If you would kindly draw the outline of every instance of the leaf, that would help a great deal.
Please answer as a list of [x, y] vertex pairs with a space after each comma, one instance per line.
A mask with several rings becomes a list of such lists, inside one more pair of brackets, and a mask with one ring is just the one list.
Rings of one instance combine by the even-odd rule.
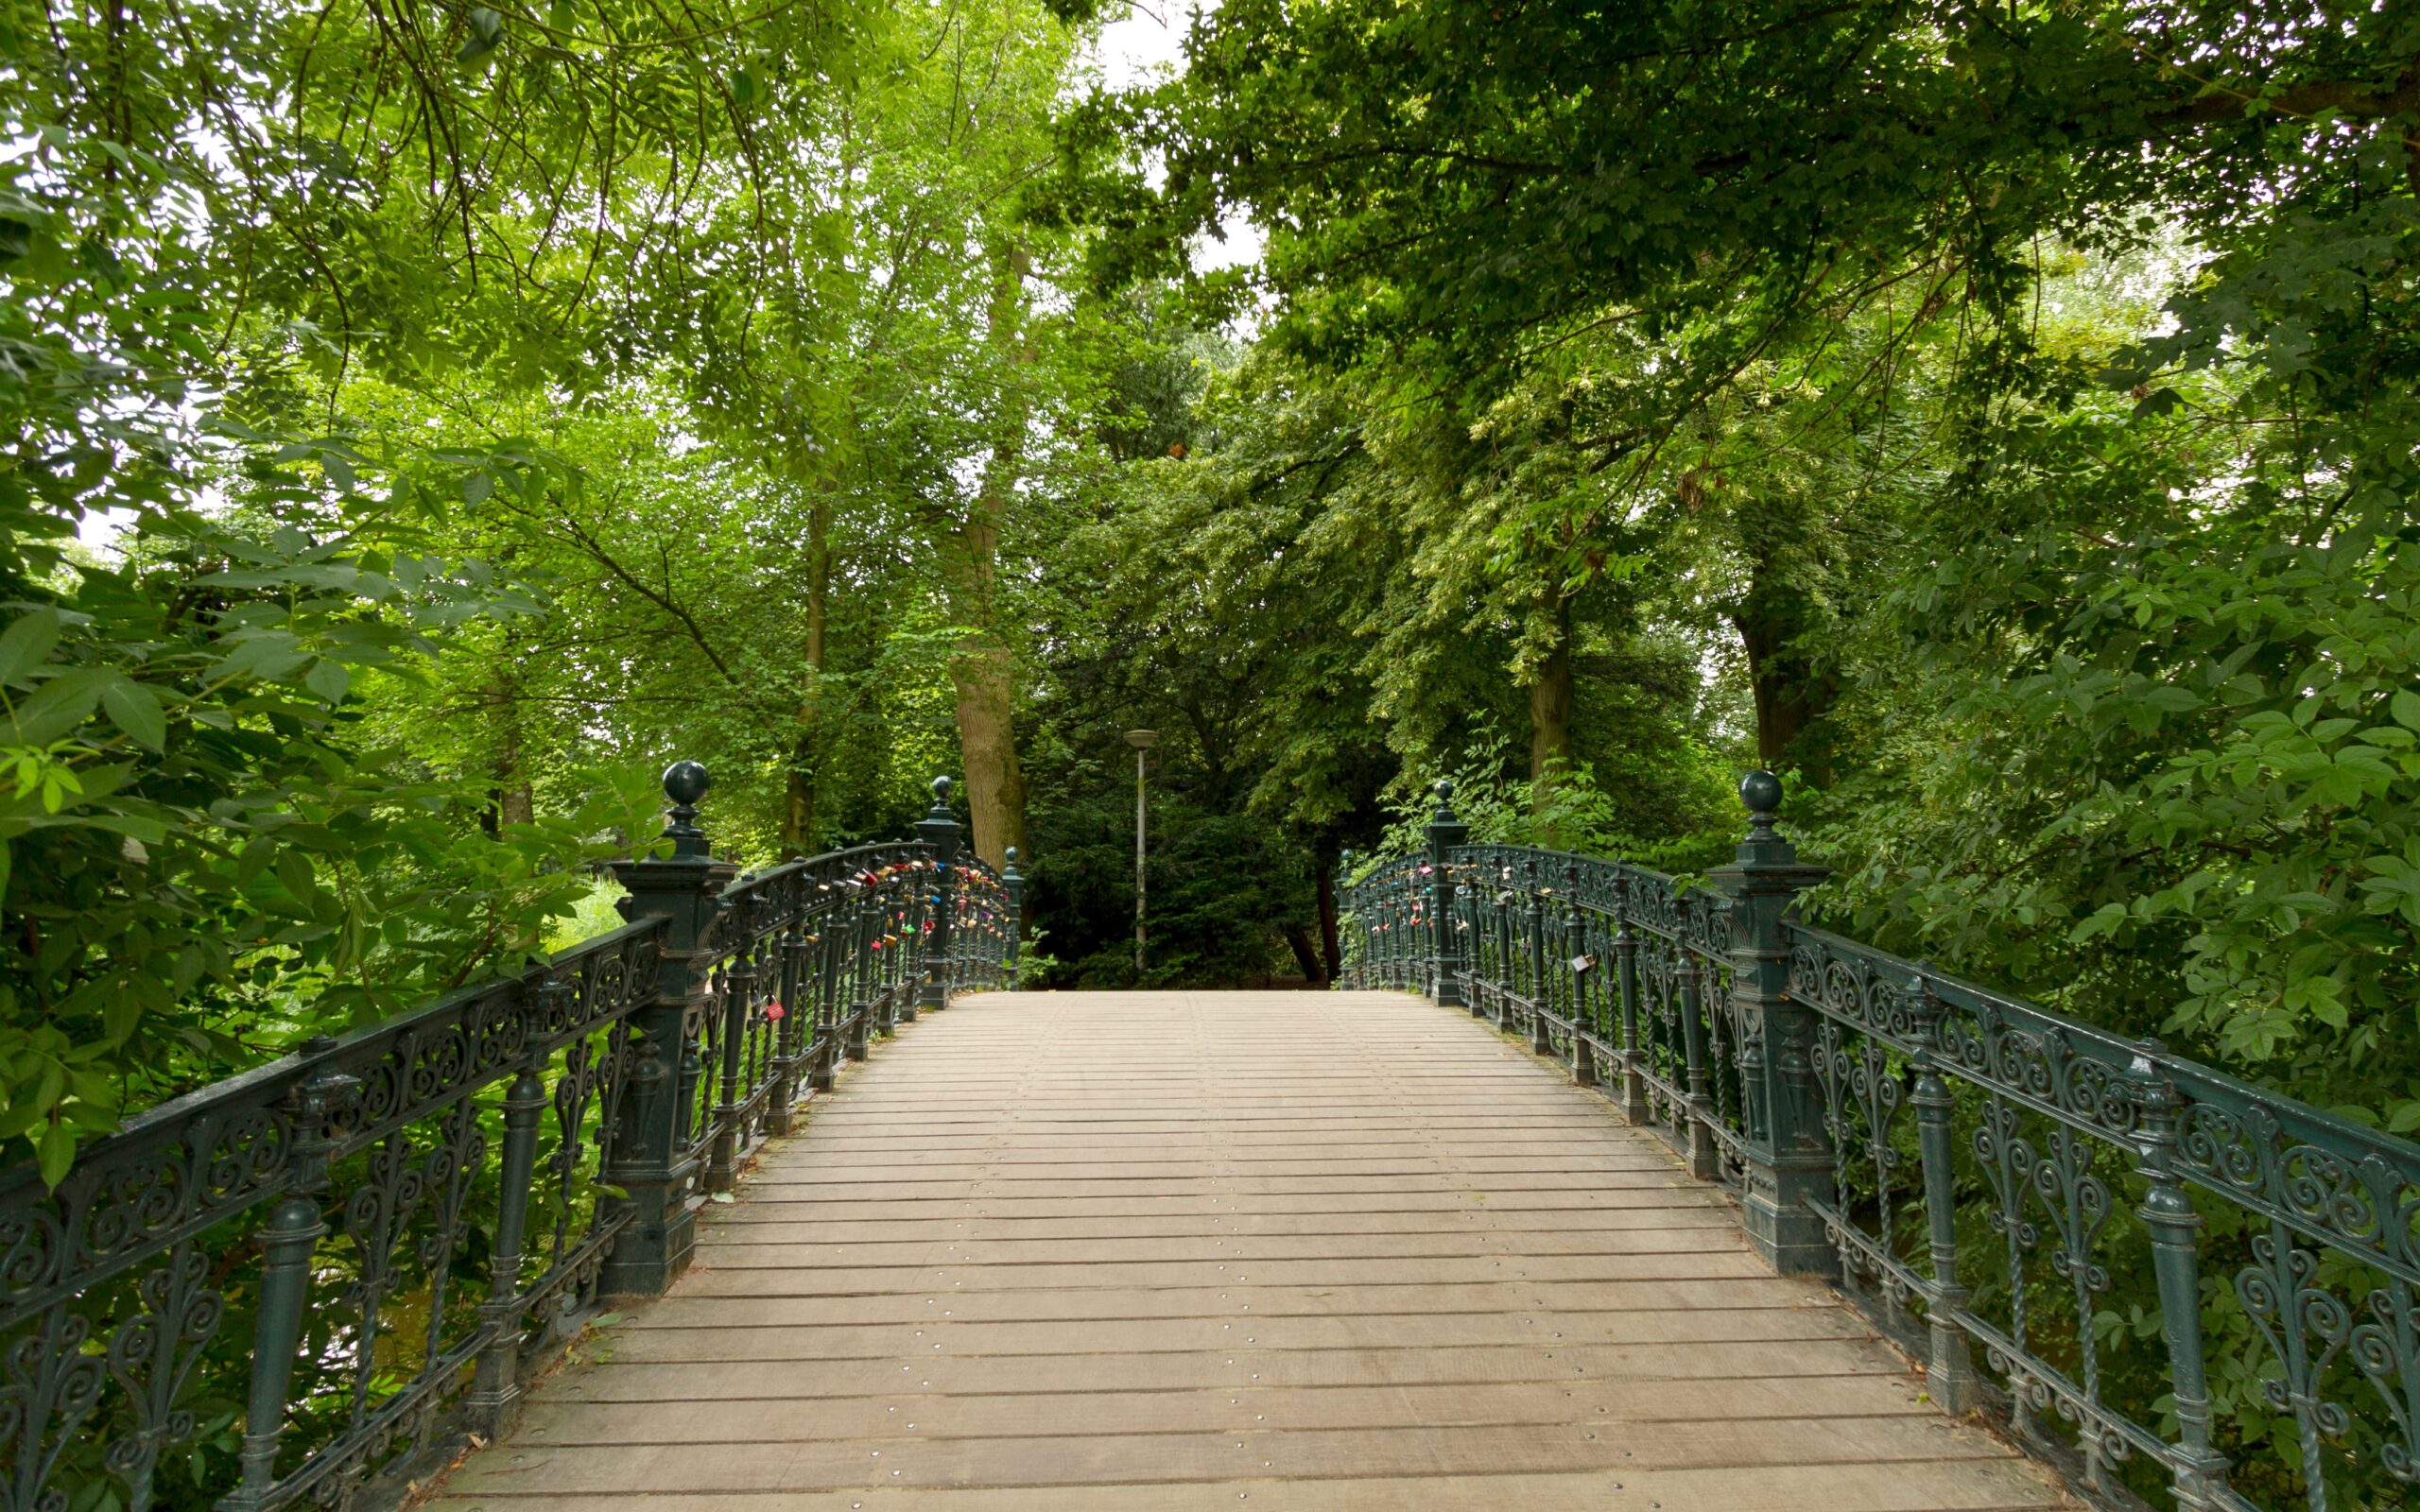
[[52, 679], [16, 707], [11, 722], [15, 728], [5, 744], [46, 747], [83, 723], [92, 713], [103, 690], [119, 674], [101, 668], [79, 668]]
[[307, 904], [315, 899], [319, 891], [317, 879], [308, 857], [300, 851], [288, 849], [280, 849], [276, 853], [272, 868], [281, 885], [298, 902]]
[[502, 18], [499, 12], [487, 7], [476, 7], [469, 14], [470, 34], [455, 56], [458, 62], [472, 62], [493, 51], [500, 43], [502, 35]]
[[50, 1124], [38, 1142], [38, 1161], [41, 1174], [46, 1186], [55, 1189], [71, 1169], [76, 1150], [75, 1129], [63, 1120]]
[[2420, 730], [2420, 694], [2408, 690], [2399, 690], [2392, 696], [2391, 705], [2393, 716], [2398, 724], [2414, 730]]
[[155, 752], [164, 750], [166, 730], [164, 713], [155, 693], [140, 684], [122, 678], [110, 683], [101, 695], [101, 706], [117, 728], [141, 746]]
[[0, 681], [14, 683], [21, 681], [25, 674], [45, 660], [60, 639], [60, 620], [56, 611], [46, 608], [30, 610], [17, 618], [0, 636]]
[[352, 670], [340, 662], [324, 658], [315, 663], [303, 679], [306, 687], [333, 705], [341, 703], [350, 685]]

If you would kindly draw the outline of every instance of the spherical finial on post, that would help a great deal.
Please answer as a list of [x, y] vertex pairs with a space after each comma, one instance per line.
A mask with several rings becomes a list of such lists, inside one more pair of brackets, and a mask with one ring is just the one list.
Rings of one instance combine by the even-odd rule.
[[661, 778], [663, 790], [675, 805], [693, 806], [702, 799], [711, 787], [710, 774], [700, 763], [690, 760], [681, 760], [668, 766]]
[[706, 767], [693, 760], [681, 760], [668, 766], [662, 777], [662, 788], [671, 804], [665, 833], [674, 841], [675, 857], [693, 857], [705, 855], [704, 832], [697, 825], [698, 804], [711, 788], [711, 779]]
[[1440, 779], [1433, 783], [1431, 789], [1437, 804], [1432, 819], [1436, 821], [1456, 822], [1457, 817], [1451, 806], [1451, 799], [1455, 790], [1455, 785], [1450, 779]]
[[1754, 813], [1770, 815], [1777, 811], [1783, 797], [1783, 787], [1779, 779], [1771, 771], [1756, 769], [1746, 774], [1739, 784], [1738, 793], [1744, 804]]
[[1739, 797], [1750, 812], [1749, 843], [1754, 843], [1778, 839], [1775, 825], [1776, 814], [1783, 798], [1783, 785], [1779, 778], [1770, 771], [1757, 769], [1745, 774], [1738, 786]]
[[929, 785], [934, 800], [934, 807], [937, 812], [948, 812], [948, 801], [954, 787], [953, 780], [945, 775], [933, 778]]
[[1004, 856], [1005, 866], [1003, 875], [1003, 883], [1018, 881], [1017, 865], [1019, 858], [1019, 848], [1014, 846], [1005, 848]]

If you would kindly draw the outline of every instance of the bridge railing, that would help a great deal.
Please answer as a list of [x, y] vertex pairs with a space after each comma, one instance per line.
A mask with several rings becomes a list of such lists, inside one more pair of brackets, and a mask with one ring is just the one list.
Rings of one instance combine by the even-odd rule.
[[1780, 1271], [1826, 1276], [1924, 1364], [1929, 1396], [1950, 1410], [1993, 1412], [2091, 1499], [2109, 1505], [2361, 1512], [2413, 1506], [2420, 1477], [2420, 1147], [2169, 1053], [1806, 925], [1789, 915], [1789, 900], [1824, 874], [1802, 864], [1773, 828], [1779, 785], [1761, 772], [1742, 785], [1753, 817], [1735, 862], [1696, 885], [1605, 859], [1467, 842], [1443, 786], [1427, 852], [1374, 868], [1346, 891], [1349, 986], [1405, 988], [1468, 1007], [1564, 1064], [1738, 1199], [1748, 1237]]
[[0, 1512], [367, 1504], [392, 1502], [463, 1442], [509, 1428], [527, 1376], [573, 1338], [605, 1298], [660, 1293], [688, 1263], [696, 1211], [873, 1035], [1008, 972], [1017, 929], [1013, 887], [959, 855], [943, 782], [918, 840], [821, 855], [746, 876], [709, 856], [695, 818], [706, 774], [685, 762], [666, 773], [671, 856], [619, 865], [629, 923], [516, 978], [477, 987], [367, 1029], [307, 1040], [295, 1054], [153, 1108], [83, 1148], [55, 1189], [26, 1166], [0, 1175]]

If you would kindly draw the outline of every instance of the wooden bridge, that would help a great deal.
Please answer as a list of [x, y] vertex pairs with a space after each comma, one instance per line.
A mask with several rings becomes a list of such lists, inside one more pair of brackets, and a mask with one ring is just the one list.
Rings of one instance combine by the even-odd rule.
[[1167, 1511], [1217, 1507], [1840, 1512], [2093, 1505], [2229, 1512], [2405, 1507], [2420, 1476], [2420, 1145], [1799, 920], [1790, 901], [1821, 877], [1776, 831], [1777, 781], [1752, 773], [1736, 861], [1693, 884], [1612, 859], [1474, 842], [1442, 792], [1423, 850], [1362, 868], [1342, 898], [1350, 991], [1283, 993], [1021, 993], [1021, 877], [965, 854], [944, 781], [915, 835], [739, 874], [697, 824], [706, 774], [676, 765], [664, 847], [619, 865], [627, 923], [534, 967], [296, 1051], [164, 1104], [78, 1147], [64, 1177], [0, 1171], [0, 1511], [377, 1512], [432, 1499], [446, 1512]]
[[1940, 1413], [1911, 1367], [1823, 1283], [1777, 1277], [1747, 1249], [1733, 1202], [1587, 1091], [1471, 1016], [1400, 992], [980, 994], [914, 1024], [815, 1107], [804, 1131], [772, 1143], [701, 1227], [695, 1264], [665, 1297], [634, 1309], [532, 1390], [519, 1430], [461, 1465], [439, 1505], [451, 1512], [609, 1512], [676, 1505], [735, 1512], [921, 1507], [964, 1512], [1150, 1512], [1176, 1508], [1425, 1509], [1984, 1509], [2056, 1504], [2043, 1474], [1996, 1437]]

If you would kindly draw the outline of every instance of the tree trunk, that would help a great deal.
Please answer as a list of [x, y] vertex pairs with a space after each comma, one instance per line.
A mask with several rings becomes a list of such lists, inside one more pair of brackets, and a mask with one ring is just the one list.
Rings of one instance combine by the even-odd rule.
[[1007, 646], [982, 644], [980, 635], [962, 640], [949, 668], [957, 692], [956, 716], [961, 743], [975, 851], [995, 868], [1005, 867], [1005, 851], [1011, 846], [1023, 849], [1025, 789], [1012, 734], [1013, 658]]
[[487, 808], [481, 816], [481, 829], [493, 837], [509, 825], [532, 823], [534, 816], [534, 790], [526, 771], [517, 679], [513, 671], [520, 654], [519, 636], [508, 633], [501, 652], [498, 671], [485, 692], [492, 741]]
[[1341, 975], [1342, 964], [1333, 869], [1322, 861], [1317, 870], [1317, 905], [1322, 947], [1326, 967], [1325, 979], [1332, 982]]
[[955, 648], [949, 669], [957, 693], [956, 715], [960, 738], [975, 852], [995, 868], [1004, 866], [1007, 848], [1023, 846], [1025, 792], [1013, 734], [1015, 657], [1002, 635], [997, 596], [997, 558], [1000, 532], [1021, 468], [1027, 408], [1015, 390], [1014, 369], [1028, 359], [1023, 346], [1024, 280], [1030, 262], [1022, 248], [1009, 243], [994, 249], [994, 285], [988, 319], [990, 339], [1001, 358], [1005, 393], [990, 465], [970, 516], [942, 542], [942, 562], [955, 617], [971, 628]]
[[1796, 591], [1774, 582], [1761, 562], [1752, 576], [1748, 593], [1733, 618], [1746, 656], [1756, 721], [1759, 763], [1775, 772], [1795, 768], [1806, 781], [1821, 787], [1833, 778], [1828, 741], [1810, 736], [1810, 728], [1838, 701], [1839, 686], [1836, 675], [1814, 664], [1796, 643], [1805, 624], [1805, 607]]
[[831, 559], [829, 538], [838, 477], [834, 472], [811, 503], [808, 517], [805, 668], [786, 783], [781, 838], [786, 849], [797, 854], [805, 854], [813, 846], [820, 762], [821, 681], [826, 663]]
[[1542, 807], [1567, 773], [1574, 757], [1571, 725], [1574, 702], [1574, 682], [1568, 602], [1559, 592], [1550, 591], [1539, 600], [1536, 612], [1550, 617], [1554, 640], [1553, 649], [1539, 662], [1528, 689], [1531, 730], [1530, 777], [1534, 803]]
[[1323, 986], [1327, 979], [1322, 971], [1321, 961], [1308, 931], [1299, 925], [1286, 930], [1286, 936], [1302, 974], [1306, 981], [1316, 986]]

